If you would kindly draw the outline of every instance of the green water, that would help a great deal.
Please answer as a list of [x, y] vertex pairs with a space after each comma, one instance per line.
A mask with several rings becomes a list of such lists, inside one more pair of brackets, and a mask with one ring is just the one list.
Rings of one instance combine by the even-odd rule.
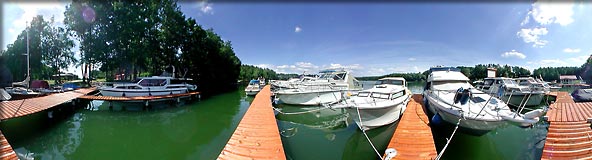
[[[116, 105], [111, 111], [107, 104], [100, 105], [101, 102], [94, 101], [95, 109], [80, 109], [66, 113], [61, 112], [64, 116], [57, 116], [59, 111], [55, 111], [52, 119], [47, 118], [47, 113], [43, 112], [35, 115], [3, 122], [1, 128], [11, 144], [19, 154], [33, 153], [34, 159], [215, 159], [223, 148], [250, 104], [251, 98], [246, 98], [244, 92], [239, 91], [220, 95], [196, 102], [190, 102], [186, 105], [167, 105], [167, 101], [155, 105], [161, 108], [142, 111], [141, 104], [136, 106], [128, 104]], [[121, 110], [124, 105], [126, 110]], [[68, 105], [62, 108], [70, 108]]]
[[[276, 114], [285, 150], [289, 159], [378, 159], [378, 157], [362, 133], [349, 115], [343, 111], [326, 109], [321, 111], [297, 115]], [[482, 135], [465, 134], [459, 130], [443, 155], [442, 159], [540, 159], [548, 125], [541, 122], [530, 128], [522, 128], [512, 125], [505, 125], [497, 129]], [[371, 130], [367, 133], [371, 140], [382, 156], [398, 124], [394, 123], [390, 125]], [[437, 150], [441, 151], [455, 126], [447, 123], [437, 123], [432, 128]], [[283, 112], [290, 113], [319, 110], [319, 107], [304, 107], [279, 104], [275, 106], [281, 108]], [[411, 82], [407, 85], [414, 94], [421, 94], [424, 83], [418, 82]], [[364, 88], [370, 88], [374, 82], [364, 81]]]
[[[93, 101], [91, 108], [73, 109], [70, 103], [51, 111], [52, 118], [48, 118], [49, 111], [7, 121], [0, 123], [0, 128], [18, 153], [23, 155], [27, 154], [36, 159], [216, 159], [246, 111], [253, 98], [244, 96], [244, 92], [240, 88], [239, 91], [215, 96], [207, 99], [179, 104], [164, 102], [152, 104], [154, 109], [143, 110], [142, 104], [117, 104], [111, 109], [100, 101]], [[275, 114], [287, 158], [294, 159], [378, 159], [377, 155], [350, 116], [343, 110], [324, 109], [310, 113], [294, 115]], [[547, 125], [540, 123], [531, 128], [521, 128], [511, 125], [503, 126], [484, 135], [476, 136], [457, 132], [442, 159], [540, 159]], [[368, 131], [368, 136], [382, 155], [398, 124], [393, 124]], [[445, 123], [432, 126], [437, 149], [441, 150], [455, 126]], [[283, 112], [299, 112], [321, 109], [317, 106], [309, 107], [292, 106], [279, 104], [275, 106], [281, 108]], [[408, 83], [410, 90], [418, 95], [423, 89], [423, 83]], [[364, 88], [370, 88], [374, 82], [364, 82]]]

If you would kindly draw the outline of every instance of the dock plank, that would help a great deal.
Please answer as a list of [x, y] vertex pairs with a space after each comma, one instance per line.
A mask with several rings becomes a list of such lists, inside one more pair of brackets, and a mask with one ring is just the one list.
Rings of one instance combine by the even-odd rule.
[[551, 104], [550, 109], [547, 113], [548, 117], [548, 121], [550, 124], [548, 131], [546, 140], [541, 159], [588, 159], [592, 158], [592, 130], [590, 124], [586, 122], [588, 118], [592, 118], [592, 102], [580, 103], [575, 103], [571, 98], [567, 92], [556, 92], [557, 96], [557, 103]]
[[18, 157], [16, 153], [6, 139], [2, 132], [0, 132], [0, 159], [5, 160], [18, 160]]
[[187, 92], [189, 93], [173, 94], [168, 95], [152, 96], [147, 96], [127, 97], [123, 97], [105, 96], [101, 96], [87, 95], [79, 97], [81, 99], [95, 100], [112, 101], [146, 101], [164, 99], [175, 98], [188, 96], [197, 95], [201, 93], [199, 92]]
[[436, 157], [437, 153], [434, 142], [430, 126], [429, 125], [429, 120], [423, 109], [422, 103], [422, 95], [414, 94], [412, 100], [408, 104], [406, 109], [401, 118], [396, 130], [389, 143], [387, 148], [393, 148], [397, 150], [397, 155], [393, 159], [432, 159]]
[[279, 131], [272, 107], [270, 96], [271, 96], [270, 86], [267, 85], [258, 93], [253, 101], [226, 145], [219, 155], [218, 159], [281, 159], [285, 160], [286, 158], [280, 136]]
[[60, 93], [50, 94], [50, 95], [32, 98], [22, 100], [18, 100], [6, 101], [0, 102], [0, 120], [5, 120], [18, 117], [24, 116], [42, 111], [56, 106], [67, 102], [77, 98], [85, 95], [91, 92], [96, 91], [96, 88], [86, 88]]

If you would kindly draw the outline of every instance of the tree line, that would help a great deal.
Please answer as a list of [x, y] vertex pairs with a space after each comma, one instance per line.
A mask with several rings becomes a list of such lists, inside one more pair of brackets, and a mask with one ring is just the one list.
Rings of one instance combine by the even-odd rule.
[[256, 66], [248, 65], [241, 65], [239, 77], [239, 81], [240, 80], [244, 82], [248, 82], [248, 81], [253, 79], [257, 79], [260, 77], [262, 77], [266, 79], [267, 80], [278, 79], [278, 77], [275, 71], [272, 70], [267, 68], [261, 68]]
[[[512, 78], [524, 76], [528, 76], [531, 74], [529, 70], [518, 66], [514, 66], [494, 64], [478, 64], [472, 67], [462, 66], [458, 66], [455, 68], [459, 68], [463, 74], [473, 81], [482, 79], [487, 77], [487, 68], [497, 68], [496, 76], [501, 77], [512, 77]], [[429, 73], [429, 70], [423, 72], [413, 73], [393, 73], [385, 75], [380, 76], [360, 77], [356, 77], [358, 80], [369, 81], [377, 80], [381, 78], [388, 77], [402, 77], [409, 81], [425, 81]]]
[[[82, 68], [82, 74], [93, 73], [93, 69], [105, 73], [107, 80], [113, 80], [116, 74], [127, 80], [134, 80], [142, 74], [153, 75], [158, 75], [171, 66], [176, 66], [177, 77], [183, 77], [192, 78], [199, 86], [200, 90], [212, 93], [233, 89], [239, 76], [241, 67], [241, 61], [235, 54], [230, 41], [224, 40], [211, 29], [204, 29], [195, 19], [186, 17], [180, 10], [175, 0], [168, 0], [150, 1], [146, 0], [134, 1], [107, 1], [75, 0], [66, 7], [64, 23], [64, 28], [52, 26], [53, 18], [49, 21], [45, 20], [40, 16], [35, 17], [28, 28], [20, 34], [15, 42], [9, 45], [7, 50], [1, 55], [11, 60], [7, 62], [15, 81], [24, 79], [22, 75], [26, 74], [26, 58], [21, 54], [26, 53], [26, 40], [25, 31], [29, 32], [29, 44], [31, 56], [31, 72], [32, 79], [44, 79], [64, 68], [73, 64]], [[73, 39], [80, 41], [79, 53], [72, 53]], [[74, 58], [74, 54], [79, 54], [79, 59]]]

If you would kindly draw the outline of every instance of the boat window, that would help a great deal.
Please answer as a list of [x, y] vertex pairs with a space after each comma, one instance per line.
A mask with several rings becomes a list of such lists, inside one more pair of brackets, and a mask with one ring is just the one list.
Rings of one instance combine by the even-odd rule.
[[485, 86], [488, 86], [492, 85], [494, 80], [486, 80], [483, 82]]
[[404, 95], [405, 93], [404, 89], [403, 91], [402, 91], [395, 93], [391, 96], [392, 98], [390, 99], [393, 99], [398, 98]]
[[125, 86], [117, 86], [119, 87], [115, 87], [118, 89], [125, 89]]
[[403, 85], [403, 81], [399, 80], [381, 80], [377, 82], [378, 85], [383, 84], [388, 84], [399, 85]]
[[139, 85], [144, 86], [164, 86], [166, 83], [166, 79], [142, 79], [139, 83]]
[[337, 74], [332, 78], [335, 80], [340, 80], [345, 79], [345, 74], [347, 73], [339, 73], [341, 74]]
[[515, 81], [511, 79], [505, 79], [503, 80], [506, 85], [509, 85], [507, 84], [511, 85], [515, 85]]
[[530, 84], [526, 81], [521, 81], [520, 80], [519, 85], [523, 86], [527, 86]]
[[436, 90], [456, 90], [460, 88], [460, 87], [465, 88], [472, 88], [472, 86], [467, 82], [469, 81], [437, 81], [433, 82], [433, 89]]
[[358, 97], [365, 97], [369, 96], [370, 92], [359, 92], [358, 95]]
[[388, 99], [389, 98], [389, 94], [385, 93], [379, 93], [373, 92], [371, 97], [374, 98]]

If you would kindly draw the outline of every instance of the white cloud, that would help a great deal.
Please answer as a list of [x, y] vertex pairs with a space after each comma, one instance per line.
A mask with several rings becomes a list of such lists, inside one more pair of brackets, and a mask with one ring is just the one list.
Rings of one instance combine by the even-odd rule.
[[213, 4], [211, 3], [206, 2], [208, 1], [203, 1], [199, 3], [200, 11], [205, 14], [213, 14]]
[[581, 50], [579, 48], [575, 49], [570, 48], [566, 48], [562, 51], [568, 53], [579, 53]]
[[[63, 26], [63, 22], [66, 3], [61, 2], [57, 1], [50, 1], [48, 2], [22, 2], [24, 3], [6, 2], [4, 4], [4, 11], [2, 19], [7, 19], [3, 33], [7, 33], [2, 37], [4, 41], [3, 47], [6, 47], [6, 44], [13, 43], [16, 39], [19, 33], [24, 30], [26, 25], [32, 21], [32, 19], [38, 15], [42, 15], [45, 21], [49, 21], [53, 15], [54, 19], [54, 26]], [[10, 10], [7, 8], [11, 8], [13, 13], [15, 11], [22, 12], [22, 14], [6, 13], [6, 10]], [[15, 17], [6, 17], [8, 16], [13, 16]], [[9, 20], [13, 18], [12, 21]]]
[[410, 61], [415, 61], [417, 59], [412, 57], [407, 59]]
[[547, 34], [548, 32], [549, 31], [545, 28], [533, 28], [531, 29], [522, 29], [518, 32], [517, 33], [518, 36], [522, 38], [525, 43], [533, 43], [533, 47], [541, 47], [547, 44], [549, 42], [545, 40], [541, 40], [540, 37]]
[[300, 26], [296, 26], [294, 30], [294, 32], [298, 33], [302, 31], [302, 28]]
[[334, 69], [338, 69], [355, 70], [359, 70], [364, 68], [359, 64], [346, 65], [338, 64], [331, 63], [328, 67], [322, 67], [325, 68]]
[[536, 1], [532, 6], [532, 11], [529, 12], [529, 14], [538, 24], [545, 25], [555, 23], [559, 24], [563, 26], [567, 25], [575, 21], [572, 17], [574, 13], [573, 11], [574, 5], [573, 1], [552, 2], [550, 1]]
[[580, 66], [586, 62], [586, 60], [591, 56], [585, 55], [584, 56], [580, 56], [563, 59], [545, 59], [537, 61], [530, 61], [526, 63], [533, 66], [532, 68], [547, 67], [554, 67], [573, 66]]
[[505, 58], [509, 58], [513, 57], [521, 59], [525, 59], [526, 57], [527, 56], [522, 53], [515, 51], [517, 50], [513, 50], [511, 51], [505, 52], [501, 54], [501, 57]]

